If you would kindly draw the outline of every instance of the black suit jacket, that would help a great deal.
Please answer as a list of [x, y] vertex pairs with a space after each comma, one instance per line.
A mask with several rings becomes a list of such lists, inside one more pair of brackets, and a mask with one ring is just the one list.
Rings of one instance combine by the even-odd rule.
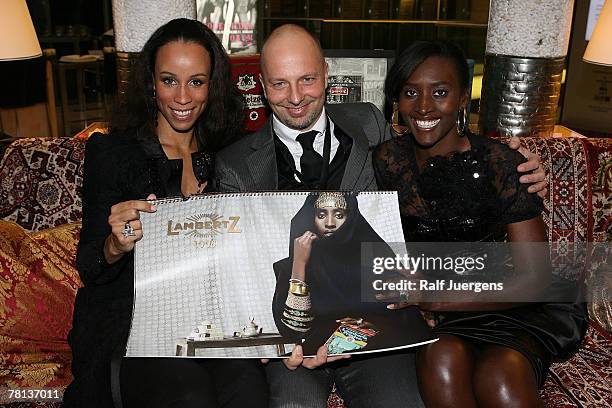
[[[251, 191], [278, 191], [278, 182], [277, 161], [273, 136], [272, 116], [259, 131], [247, 136], [216, 154], [216, 188], [220, 191], [238, 192]], [[340, 190], [349, 191], [358, 191], [373, 190], [377, 188], [372, 165], [371, 152], [377, 145], [390, 138], [389, 127], [380, 111], [372, 103], [354, 103], [348, 104], [325, 105], [326, 112], [332, 122], [354, 140], [342, 180]]]

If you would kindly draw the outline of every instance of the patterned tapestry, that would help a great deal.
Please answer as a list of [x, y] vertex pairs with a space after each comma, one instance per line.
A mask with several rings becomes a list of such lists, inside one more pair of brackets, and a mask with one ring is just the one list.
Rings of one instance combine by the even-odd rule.
[[82, 215], [81, 208], [80, 188], [82, 184], [84, 149], [84, 139], [64, 138], [44, 139], [38, 138], [27, 138], [17, 140], [8, 147], [0, 164], [0, 219], [13, 221], [30, 231], [36, 231], [68, 223], [80, 219]]

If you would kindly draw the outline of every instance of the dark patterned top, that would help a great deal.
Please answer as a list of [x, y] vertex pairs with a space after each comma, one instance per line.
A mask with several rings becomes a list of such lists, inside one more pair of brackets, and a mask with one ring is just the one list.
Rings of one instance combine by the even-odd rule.
[[[464, 152], [451, 154], [447, 157], [435, 157], [427, 160], [422, 169], [417, 167], [414, 142], [411, 135], [390, 140], [379, 146], [373, 156], [377, 183], [381, 189], [397, 190], [406, 241], [445, 242], [499, 241], [505, 238], [505, 225], [530, 219], [539, 215], [544, 207], [538, 195], [527, 193], [527, 186], [520, 184], [516, 167], [525, 160], [521, 154], [494, 140], [479, 135], [467, 134], [471, 149]], [[523, 306], [497, 311], [437, 313], [438, 323], [434, 330], [439, 334], [450, 334], [481, 343], [491, 343], [516, 349], [528, 358], [534, 368], [539, 386], [543, 384], [548, 368], [553, 358], [562, 358], [576, 348], [584, 335], [588, 321], [584, 304], [574, 303], [530, 303]], [[477, 278], [483, 280], [496, 271], [496, 266]]]
[[504, 144], [483, 136], [468, 134], [471, 149], [464, 152], [456, 152], [446, 157], [437, 156], [427, 160], [423, 168], [419, 169], [416, 162], [414, 141], [411, 135], [395, 138], [380, 145], [374, 152], [373, 158], [378, 187], [382, 190], [397, 190], [406, 241], [444, 241], [448, 242], [465, 241], [499, 240], [504, 238], [506, 224], [523, 221], [538, 216], [544, 208], [539, 196], [527, 192], [527, 187], [520, 183], [516, 167], [525, 160], [523, 156]]

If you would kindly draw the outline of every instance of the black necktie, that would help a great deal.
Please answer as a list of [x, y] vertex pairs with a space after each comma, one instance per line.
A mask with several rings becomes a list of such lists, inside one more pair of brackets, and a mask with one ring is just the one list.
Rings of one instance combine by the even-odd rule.
[[300, 160], [301, 174], [301, 180], [307, 187], [316, 189], [320, 180], [323, 164], [323, 157], [315, 151], [313, 147], [313, 143], [315, 138], [318, 133], [317, 131], [310, 131], [299, 135], [298, 135], [296, 139], [300, 144], [303, 150]]

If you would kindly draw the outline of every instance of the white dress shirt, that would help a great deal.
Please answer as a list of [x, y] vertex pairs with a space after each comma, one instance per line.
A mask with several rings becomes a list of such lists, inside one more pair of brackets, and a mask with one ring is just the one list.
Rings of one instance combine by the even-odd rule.
[[[296, 140], [298, 135], [307, 131], [291, 129], [282, 123], [277, 119], [276, 115], [273, 115], [273, 129], [275, 133], [286, 146], [294, 159], [295, 167], [301, 173], [300, 161], [303, 151], [300, 143]], [[314, 139], [313, 146], [314, 150], [323, 157], [324, 139], [327, 120], [328, 119], [324, 108], [319, 118], [310, 130], [314, 130], [318, 132]], [[331, 137], [330, 164], [333, 159], [337, 151], [339, 145], [339, 141], [334, 134], [334, 123], [329, 119]]]

